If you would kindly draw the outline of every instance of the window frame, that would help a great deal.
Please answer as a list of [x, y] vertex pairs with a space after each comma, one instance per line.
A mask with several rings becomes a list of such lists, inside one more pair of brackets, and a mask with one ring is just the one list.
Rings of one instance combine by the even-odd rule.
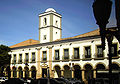
[[[63, 49], [64, 60], [68, 60], [69, 58], [69, 48], [64, 48], [66, 49]], [[68, 56], [65, 56], [65, 50], [68, 50]]]

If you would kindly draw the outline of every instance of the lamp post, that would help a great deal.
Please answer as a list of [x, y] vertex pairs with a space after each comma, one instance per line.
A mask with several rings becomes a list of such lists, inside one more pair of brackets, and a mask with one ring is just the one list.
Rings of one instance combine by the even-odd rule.
[[109, 50], [109, 55], [108, 53], [109, 59], [109, 84], [112, 84], [112, 75], [111, 77], [112, 73], [112, 66], [111, 68], [112, 63], [112, 59], [111, 48], [113, 37], [114, 36], [109, 33], [112, 33], [108, 30], [107, 32], [106, 27], [106, 26], [108, 22], [108, 20], [110, 16], [112, 3], [110, 0], [95, 0], [93, 4], [93, 9], [94, 15], [98, 25], [99, 25], [100, 31], [101, 40], [102, 44], [102, 49], [105, 50], [105, 36], [107, 38]]
[[50, 84], [50, 76], [49, 67], [47, 67], [47, 71], [48, 83], [46, 84]]
[[100, 29], [100, 33], [102, 44], [103, 51], [105, 48], [105, 36], [106, 30], [105, 32], [106, 28], [106, 24], [108, 23], [108, 18], [109, 20], [111, 10], [112, 2], [109, 0], [95, 0], [95, 2], [93, 4], [93, 10], [95, 18], [97, 22], [96, 24], [98, 24]]

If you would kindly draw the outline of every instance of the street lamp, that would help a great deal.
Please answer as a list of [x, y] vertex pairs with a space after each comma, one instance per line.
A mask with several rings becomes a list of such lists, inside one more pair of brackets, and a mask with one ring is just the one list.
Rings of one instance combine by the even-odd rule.
[[108, 22], [108, 20], [110, 16], [112, 3], [110, 0], [95, 0], [95, 2], [93, 4], [93, 10], [95, 18], [97, 22], [96, 24], [98, 24], [100, 29], [100, 33], [102, 45], [102, 48], [104, 51], [105, 47], [105, 34], [106, 26]]
[[112, 57], [111, 48], [113, 37], [112, 33], [111, 35], [112, 31], [106, 29], [106, 26], [108, 22], [108, 20], [110, 16], [112, 4], [113, 3], [109, 0], [95, 0], [93, 4], [93, 9], [94, 15], [98, 25], [99, 25], [100, 31], [101, 40], [102, 44], [102, 49], [105, 50], [105, 36], [107, 38], [109, 50], [109, 55], [108, 53], [109, 59], [109, 84], [112, 84], [112, 66], [111, 68], [112, 62]]
[[47, 84], [50, 84], [50, 76], [49, 67], [47, 67], [47, 74], [48, 80]]

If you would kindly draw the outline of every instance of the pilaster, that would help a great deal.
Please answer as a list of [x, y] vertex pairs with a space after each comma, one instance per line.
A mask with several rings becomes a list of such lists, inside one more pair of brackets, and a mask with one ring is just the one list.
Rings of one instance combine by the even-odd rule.
[[40, 49], [38, 49], [37, 53], [38, 51], [37, 58], [37, 69], [36, 78], [38, 78], [42, 77], [42, 71], [40, 65]]

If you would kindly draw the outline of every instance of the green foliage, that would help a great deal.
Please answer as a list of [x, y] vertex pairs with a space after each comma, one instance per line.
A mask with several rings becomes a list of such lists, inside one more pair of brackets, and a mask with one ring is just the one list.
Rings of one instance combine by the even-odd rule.
[[7, 53], [11, 50], [10, 49], [9, 47], [4, 45], [0, 45], [0, 67], [10, 63], [10, 55]]

